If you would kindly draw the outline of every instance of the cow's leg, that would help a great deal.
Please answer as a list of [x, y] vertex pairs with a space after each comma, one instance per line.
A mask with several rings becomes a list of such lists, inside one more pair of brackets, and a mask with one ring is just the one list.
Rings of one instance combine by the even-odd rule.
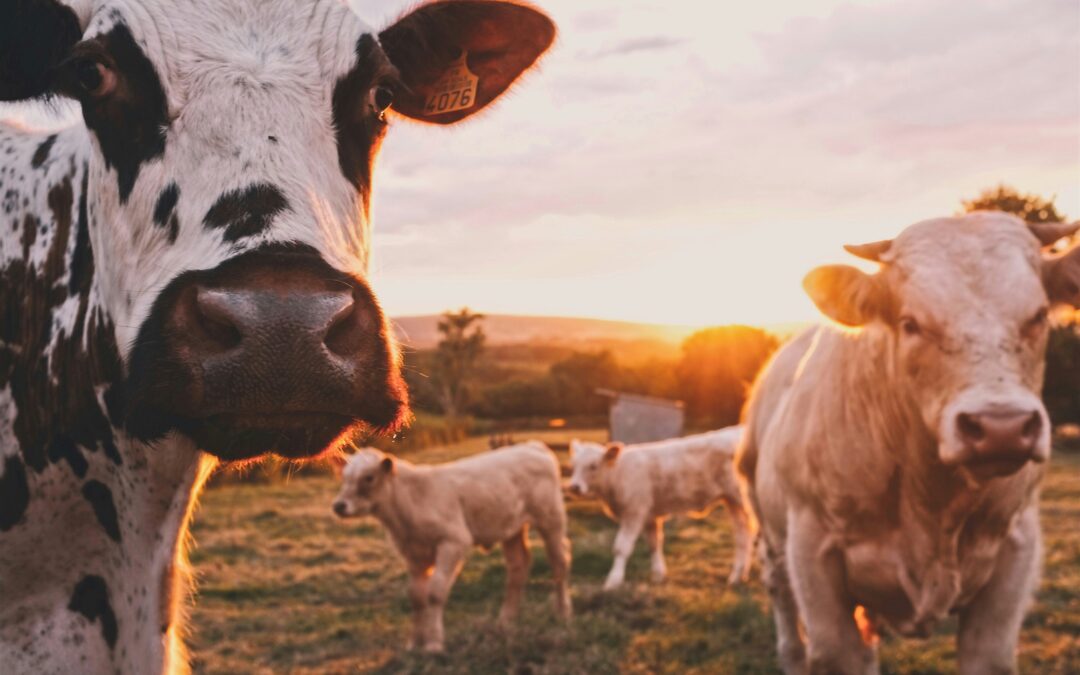
[[762, 544], [763, 582], [770, 595], [772, 608], [777, 635], [777, 650], [781, 667], [786, 675], [804, 675], [807, 671], [806, 649], [800, 631], [798, 609], [788, 576], [783, 552], [771, 549], [763, 539]]
[[410, 650], [423, 647], [426, 642], [426, 618], [425, 614], [427, 604], [428, 582], [432, 571], [430, 567], [409, 564], [409, 598], [411, 609], [412, 634], [407, 646]]
[[662, 518], [652, 518], [647, 521], [645, 527], [645, 536], [651, 552], [651, 578], [654, 583], [662, 583], [666, 577], [666, 565], [663, 550], [663, 542], [664, 538]]
[[803, 511], [789, 518], [786, 556], [787, 570], [809, 642], [809, 670], [811, 674], [848, 675], [869, 675], [879, 673], [876, 650], [865, 643], [854, 617], [855, 604], [846, 593], [845, 588], [842, 554], [813, 514]]
[[570, 542], [566, 535], [566, 522], [565, 513], [560, 509], [554, 517], [542, 527], [538, 523], [537, 527], [543, 539], [547, 556], [553, 575], [556, 612], [564, 619], [569, 619], [572, 613], [569, 585], [569, 575], [571, 560], [571, 553]]
[[993, 574], [971, 603], [961, 611], [958, 638], [958, 652], [959, 672], [964, 675], [1017, 673], [1017, 647], [1021, 623], [1037, 584], [1042, 556], [1041, 534], [1036, 509], [1030, 508], [1021, 517], [1001, 547]]
[[637, 539], [647, 519], [644, 515], [626, 514], [621, 522], [613, 545], [614, 562], [604, 585], [604, 590], [612, 590], [622, 585], [625, 577], [626, 565], [632, 553]]
[[500, 613], [500, 622], [506, 625], [510, 624], [517, 616], [527, 580], [531, 561], [527, 538], [528, 526], [526, 525], [517, 533], [502, 543], [506, 565], [506, 588], [504, 600]]
[[748, 580], [752, 563], [754, 536], [750, 517], [741, 495], [736, 491], [734, 497], [727, 497], [723, 500], [731, 518], [735, 552], [733, 567], [728, 579], [728, 585], [738, 585]]
[[437, 547], [434, 568], [427, 584], [425, 611], [424, 651], [439, 652], [444, 651], [444, 636], [443, 613], [451, 588], [459, 573], [468, 548], [467, 545], [456, 542], [444, 542]]

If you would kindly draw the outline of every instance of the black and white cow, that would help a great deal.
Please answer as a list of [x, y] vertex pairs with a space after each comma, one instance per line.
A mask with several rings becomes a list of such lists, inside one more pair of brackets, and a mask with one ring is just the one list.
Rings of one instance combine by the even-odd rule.
[[447, 0], [423, 5], [379, 33], [368, 28], [339, 0], [0, 0], [0, 101], [66, 96], [81, 104], [83, 123], [50, 136], [0, 123], [0, 673], [150, 673], [186, 671], [178, 624], [187, 586], [182, 542], [195, 495], [215, 458], [241, 461], [268, 451], [295, 458], [318, 454], [358, 429], [393, 430], [408, 414], [407, 398], [382, 313], [365, 279], [370, 243], [369, 202], [373, 161], [387, 128], [386, 113], [438, 124], [453, 123], [482, 109], [506, 90], [553, 42], [555, 27], [542, 13], [519, 4], [481, 0]]

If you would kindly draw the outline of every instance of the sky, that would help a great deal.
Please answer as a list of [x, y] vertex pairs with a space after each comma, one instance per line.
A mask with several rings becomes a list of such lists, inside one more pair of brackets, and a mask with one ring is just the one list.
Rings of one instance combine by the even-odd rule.
[[[375, 176], [373, 287], [389, 315], [433, 313], [466, 305], [482, 312], [592, 317], [696, 325], [731, 323], [774, 324], [810, 320], [818, 315], [801, 290], [801, 278], [817, 264], [847, 261], [841, 245], [892, 237], [912, 222], [957, 212], [961, 199], [1002, 182], [1056, 199], [1060, 211], [1080, 219], [1080, 4], [1074, 0], [763, 0], [755, 3], [675, 2], [668, 0], [534, 0], [559, 24], [559, 40], [537, 69], [492, 109], [454, 127], [434, 127], [397, 120], [384, 145]], [[415, 2], [398, 0], [353, 0], [373, 26], [383, 27]]]

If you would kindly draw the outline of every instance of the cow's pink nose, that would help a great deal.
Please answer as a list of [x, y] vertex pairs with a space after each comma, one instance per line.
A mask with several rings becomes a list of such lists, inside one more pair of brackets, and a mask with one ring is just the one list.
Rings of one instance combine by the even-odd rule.
[[958, 433], [969, 454], [969, 461], [977, 463], [987, 462], [1015, 463], [1017, 468], [1025, 462], [1033, 458], [1042, 432], [1042, 417], [1038, 411], [996, 411], [977, 413], [959, 413], [956, 421]]

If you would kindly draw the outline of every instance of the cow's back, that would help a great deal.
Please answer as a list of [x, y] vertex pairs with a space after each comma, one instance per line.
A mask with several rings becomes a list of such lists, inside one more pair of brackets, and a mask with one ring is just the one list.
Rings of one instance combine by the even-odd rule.
[[737, 493], [733, 472], [733, 455], [741, 430], [735, 427], [653, 443], [628, 446], [620, 455], [614, 476], [613, 509], [616, 513], [630, 512], [645, 506], [657, 517], [681, 513], [704, 513], [721, 500]]
[[761, 443], [778, 414], [788, 393], [796, 379], [799, 367], [819, 336], [820, 328], [813, 328], [805, 331], [780, 348], [761, 371], [749, 394], [742, 421], [744, 430], [736, 455], [736, 469], [741, 476], [750, 482], [754, 481], [762, 447]]
[[558, 517], [562, 502], [558, 462], [552, 452], [541, 443], [530, 442], [496, 450], [437, 467], [438, 480], [445, 481], [446, 488], [454, 490], [465, 523], [478, 545], [489, 547], [505, 539], [521, 528], [522, 524]]

